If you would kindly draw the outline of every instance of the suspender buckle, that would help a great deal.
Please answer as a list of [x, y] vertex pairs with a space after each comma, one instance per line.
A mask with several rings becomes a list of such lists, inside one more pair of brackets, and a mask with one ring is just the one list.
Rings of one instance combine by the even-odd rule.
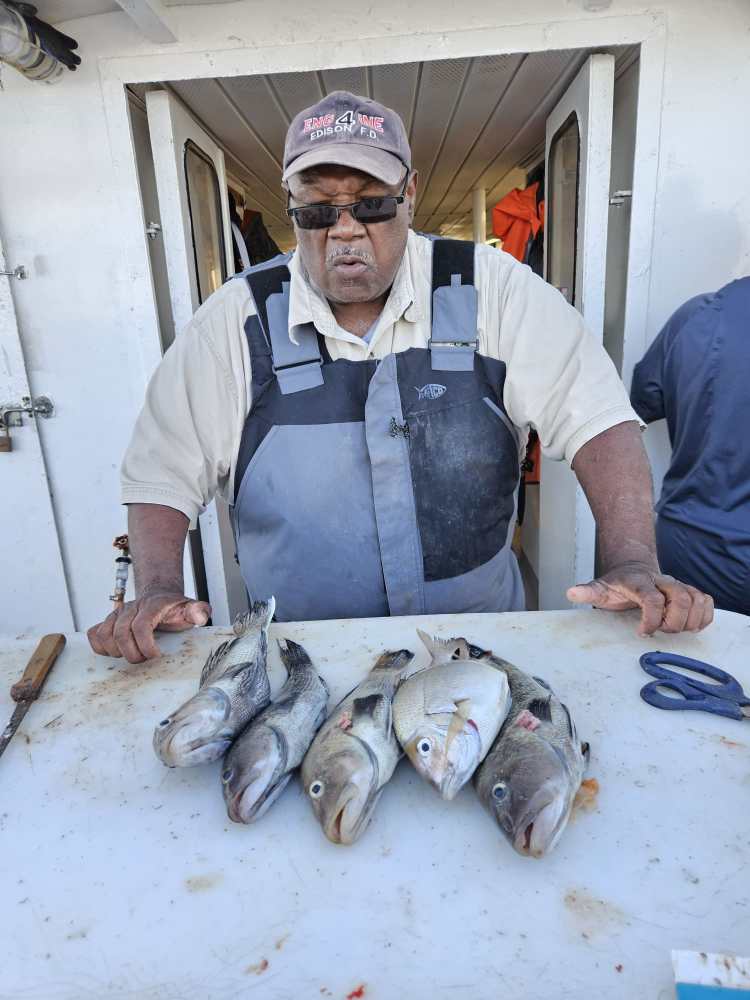
[[308, 389], [314, 388], [324, 385], [324, 380], [322, 370], [322, 358], [318, 357], [318, 359], [290, 365], [278, 366], [272, 364], [272, 369], [278, 383], [280, 392], [285, 395]]
[[431, 338], [428, 342], [428, 346], [431, 350], [437, 348], [437, 349], [446, 348], [471, 348], [472, 352], [478, 349], [478, 339], [470, 340], [440, 341], [436, 341]]

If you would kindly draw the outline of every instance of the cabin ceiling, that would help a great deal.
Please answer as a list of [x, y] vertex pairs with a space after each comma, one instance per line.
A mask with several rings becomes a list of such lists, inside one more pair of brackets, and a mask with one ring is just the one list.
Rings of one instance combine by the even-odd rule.
[[[75, 19], [94, 15], [111, 13], [125, 8], [126, 13], [131, 13], [139, 7], [145, 7], [147, 0], [130, 0], [126, 3], [119, 3], [115, 0], [33, 0], [34, 6], [38, 7], [38, 16], [49, 24], [57, 24]], [[198, 5], [236, 2], [236, 0], [159, 0], [158, 4], [153, 5], [158, 14], [158, 9], [161, 4], [165, 7]]]
[[[262, 212], [267, 228], [282, 250], [294, 244], [280, 185], [285, 131], [294, 115], [330, 91], [344, 89], [369, 96], [398, 111], [405, 122], [420, 179], [415, 226], [416, 230], [470, 239], [472, 189], [485, 187], [488, 211], [509, 190], [524, 180], [518, 166], [525, 168], [543, 153], [546, 118], [590, 52], [584, 49], [340, 69], [227, 78], [172, 81], [168, 85], [224, 148], [228, 172], [245, 186], [249, 206]], [[636, 49], [613, 49], [621, 69], [635, 58]]]

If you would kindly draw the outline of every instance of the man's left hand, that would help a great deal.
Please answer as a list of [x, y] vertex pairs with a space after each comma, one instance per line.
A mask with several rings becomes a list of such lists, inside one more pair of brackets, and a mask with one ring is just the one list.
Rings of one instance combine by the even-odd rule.
[[645, 564], [628, 563], [613, 569], [589, 583], [573, 586], [567, 592], [568, 600], [574, 603], [589, 603], [600, 609], [619, 611], [641, 607], [640, 635], [647, 636], [658, 630], [668, 633], [687, 631], [697, 632], [709, 625], [713, 619], [714, 604], [710, 596], [669, 576], [655, 571]]

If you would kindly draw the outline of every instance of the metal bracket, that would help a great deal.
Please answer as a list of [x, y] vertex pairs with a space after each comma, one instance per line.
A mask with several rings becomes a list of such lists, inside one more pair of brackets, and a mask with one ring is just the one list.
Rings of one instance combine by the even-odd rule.
[[624, 204], [625, 201], [632, 198], [632, 190], [618, 190], [613, 192], [609, 200], [609, 204], [612, 206], [618, 206]]
[[12, 270], [4, 270], [0, 271], [0, 276], [5, 276], [15, 278], [19, 280], [24, 280], [28, 278], [28, 273], [25, 266], [21, 265]]
[[32, 398], [28, 397], [22, 397], [21, 403], [0, 404], [0, 429], [6, 430], [12, 426], [21, 426], [23, 413], [29, 416], [40, 416], [46, 418], [51, 417], [54, 411], [54, 404], [49, 397], [43, 395]]

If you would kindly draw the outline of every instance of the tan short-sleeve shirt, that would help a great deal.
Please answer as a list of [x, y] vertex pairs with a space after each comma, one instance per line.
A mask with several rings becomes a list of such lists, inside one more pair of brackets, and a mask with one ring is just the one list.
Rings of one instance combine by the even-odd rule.
[[[160, 503], [182, 511], [193, 521], [218, 492], [232, 501], [235, 467], [243, 427], [250, 408], [251, 363], [243, 324], [255, 311], [246, 280], [230, 280], [202, 305], [184, 331], [176, 338], [153, 375], [122, 466], [122, 503]], [[503, 402], [522, 439], [534, 427], [547, 457], [571, 462], [579, 448], [594, 436], [621, 422], [638, 420], [609, 356], [586, 328], [581, 317], [557, 291], [509, 255], [485, 245], [476, 246], [475, 283], [478, 293], [479, 352], [507, 364]], [[312, 322], [325, 338], [332, 359], [364, 360], [427, 345], [430, 337], [431, 241], [410, 231], [404, 256], [385, 306], [367, 343], [338, 325], [325, 298], [309, 284], [296, 253], [290, 263], [290, 337], [297, 326]]]

